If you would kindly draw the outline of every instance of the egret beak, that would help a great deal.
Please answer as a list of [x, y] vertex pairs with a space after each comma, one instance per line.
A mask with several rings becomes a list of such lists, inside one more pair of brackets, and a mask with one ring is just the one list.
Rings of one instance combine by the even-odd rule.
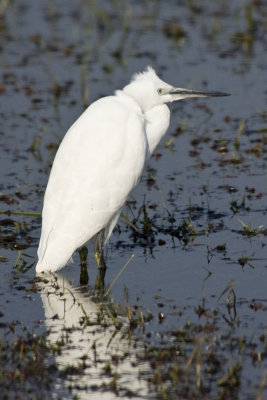
[[229, 96], [230, 94], [223, 92], [216, 92], [218, 91], [210, 92], [205, 92], [194, 90], [179, 88], [174, 88], [170, 90], [169, 89], [168, 94], [172, 95], [176, 95], [180, 96], [181, 100], [183, 98], [202, 97], [216, 97]]

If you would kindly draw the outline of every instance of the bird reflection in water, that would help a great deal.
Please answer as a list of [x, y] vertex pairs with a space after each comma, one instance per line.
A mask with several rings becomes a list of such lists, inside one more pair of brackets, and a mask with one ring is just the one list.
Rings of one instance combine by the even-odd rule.
[[[45, 274], [45, 279], [40, 281], [41, 294], [45, 315], [45, 322], [49, 333], [47, 340], [60, 351], [55, 351], [55, 362], [64, 375], [64, 379], [59, 380], [55, 391], [64, 395], [64, 391], [71, 389], [72, 395], [77, 394], [80, 399], [115, 399], [119, 395], [123, 395], [127, 392], [132, 392], [138, 394], [138, 398], [153, 398], [145, 380], [139, 378], [150, 370], [147, 362], [139, 362], [139, 355], [144, 353], [144, 349], [141, 342], [134, 340], [127, 315], [117, 315], [109, 310], [114, 310], [114, 303], [109, 299], [105, 298], [87, 287], [75, 287], [63, 276], [59, 274]], [[116, 384], [116, 388], [112, 387], [112, 382]]]

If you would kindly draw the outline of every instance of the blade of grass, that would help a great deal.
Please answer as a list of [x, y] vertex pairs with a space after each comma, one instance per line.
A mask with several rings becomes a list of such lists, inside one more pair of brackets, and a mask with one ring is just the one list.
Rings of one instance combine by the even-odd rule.
[[108, 296], [108, 295], [110, 292], [112, 288], [120, 276], [124, 271], [130, 262], [134, 257], [134, 254], [131, 255], [131, 256], [119, 272], [115, 277], [109, 287], [104, 295], [104, 297]]
[[240, 124], [238, 129], [236, 137], [234, 143], [234, 147], [235, 145], [236, 150], [239, 150], [240, 144], [240, 138], [243, 132], [245, 127], [246, 121], [247, 120], [243, 119]]
[[32, 216], [41, 217], [41, 212], [25, 211], [8, 210], [0, 209], [0, 214], [10, 214], [15, 215]]
[[225, 293], [229, 290], [233, 289], [234, 284], [234, 280], [231, 280], [226, 286], [224, 290], [222, 292], [218, 298], [217, 303], [219, 302], [219, 301]]
[[141, 234], [141, 232], [125, 215], [121, 214], [121, 216], [120, 217], [131, 227], [138, 233]]

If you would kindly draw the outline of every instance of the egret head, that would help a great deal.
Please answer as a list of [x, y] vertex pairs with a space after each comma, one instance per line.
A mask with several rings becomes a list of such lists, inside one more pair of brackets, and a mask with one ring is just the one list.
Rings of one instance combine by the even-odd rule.
[[219, 92], [205, 92], [173, 87], [173, 86], [165, 82], [159, 78], [152, 67], [148, 67], [143, 73], [139, 73], [134, 75], [131, 82], [123, 88], [123, 92], [132, 97], [136, 100], [144, 112], [149, 110], [156, 106], [175, 101], [187, 98], [198, 97], [214, 97], [227, 96], [227, 93]]

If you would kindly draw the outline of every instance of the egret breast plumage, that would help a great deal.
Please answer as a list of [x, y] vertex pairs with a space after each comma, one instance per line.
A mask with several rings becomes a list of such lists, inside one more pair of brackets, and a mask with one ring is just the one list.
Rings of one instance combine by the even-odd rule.
[[130, 83], [121, 90], [116, 91], [114, 95], [102, 98], [91, 104], [70, 128], [63, 139], [57, 152], [51, 171], [44, 198], [42, 217], [42, 229], [38, 252], [37, 272], [58, 270], [65, 266], [75, 252], [102, 231], [106, 243], [118, 219], [122, 208], [129, 194], [139, 180], [147, 160], [156, 147], [168, 128], [170, 120], [170, 112], [166, 103], [190, 97], [222, 96], [226, 93], [216, 92], [202, 92], [176, 88], [162, 81], [150, 66], [143, 73], [135, 75]]

